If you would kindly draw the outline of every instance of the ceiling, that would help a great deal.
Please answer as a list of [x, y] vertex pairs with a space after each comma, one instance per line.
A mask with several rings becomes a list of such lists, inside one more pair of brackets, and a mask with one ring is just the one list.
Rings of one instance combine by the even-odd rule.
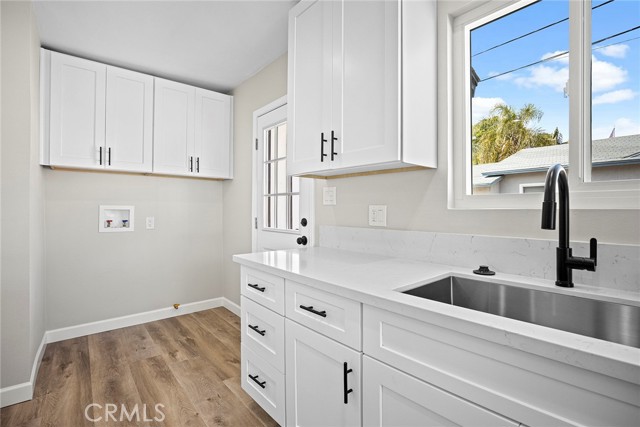
[[42, 45], [50, 49], [221, 92], [228, 92], [287, 51], [287, 11], [298, 1], [294, 0], [229, 0], [183, 1], [50, 1], [35, 0], [34, 9]]

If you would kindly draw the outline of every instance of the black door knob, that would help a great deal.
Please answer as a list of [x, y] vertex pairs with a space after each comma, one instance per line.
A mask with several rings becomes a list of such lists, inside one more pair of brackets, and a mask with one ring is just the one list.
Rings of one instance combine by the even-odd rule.
[[307, 224], [308, 223], [306, 218], [302, 218], [300, 222], [303, 227], [305, 227]]
[[297, 239], [297, 243], [300, 245], [307, 245], [308, 241], [306, 236], [302, 236], [298, 238]]

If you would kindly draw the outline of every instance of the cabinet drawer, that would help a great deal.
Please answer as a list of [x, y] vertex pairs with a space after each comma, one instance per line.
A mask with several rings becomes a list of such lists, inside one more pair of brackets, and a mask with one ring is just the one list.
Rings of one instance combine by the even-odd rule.
[[306, 326], [357, 350], [361, 350], [361, 303], [305, 285], [291, 281], [287, 281], [286, 290], [286, 317]]
[[513, 421], [431, 385], [368, 357], [363, 356], [363, 426], [433, 426], [452, 425], [469, 426], [473, 425], [482, 426], [505, 426], [518, 427], [519, 423]]
[[241, 294], [283, 316], [284, 314], [284, 279], [278, 276], [244, 267], [241, 270], [241, 281], [242, 285]]
[[241, 298], [241, 319], [242, 331], [241, 338], [242, 344], [253, 350], [258, 357], [274, 366], [281, 372], [284, 372], [284, 317], [283, 317], [243, 296]]
[[241, 358], [241, 380], [242, 388], [279, 424], [283, 427], [285, 419], [285, 379], [284, 375], [269, 364], [264, 361], [244, 344], [241, 348], [242, 353]]

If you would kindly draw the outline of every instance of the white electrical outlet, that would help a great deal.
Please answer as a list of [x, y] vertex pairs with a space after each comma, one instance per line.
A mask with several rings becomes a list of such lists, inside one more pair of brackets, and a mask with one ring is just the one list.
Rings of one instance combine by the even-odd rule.
[[146, 229], [151, 230], [153, 230], [155, 227], [155, 218], [153, 217], [146, 217]]
[[336, 187], [324, 187], [323, 190], [323, 205], [336, 205]]
[[374, 226], [387, 227], [387, 205], [369, 205], [369, 225]]

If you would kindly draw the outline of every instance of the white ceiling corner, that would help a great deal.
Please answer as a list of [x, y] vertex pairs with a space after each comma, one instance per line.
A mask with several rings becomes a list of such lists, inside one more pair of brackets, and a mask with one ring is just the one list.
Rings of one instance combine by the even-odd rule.
[[35, 0], [34, 10], [42, 45], [53, 50], [198, 86], [227, 93], [287, 51], [287, 23], [288, 11], [298, 1], [294, 0], [219, 0], [197, 1], [50, 1]]

